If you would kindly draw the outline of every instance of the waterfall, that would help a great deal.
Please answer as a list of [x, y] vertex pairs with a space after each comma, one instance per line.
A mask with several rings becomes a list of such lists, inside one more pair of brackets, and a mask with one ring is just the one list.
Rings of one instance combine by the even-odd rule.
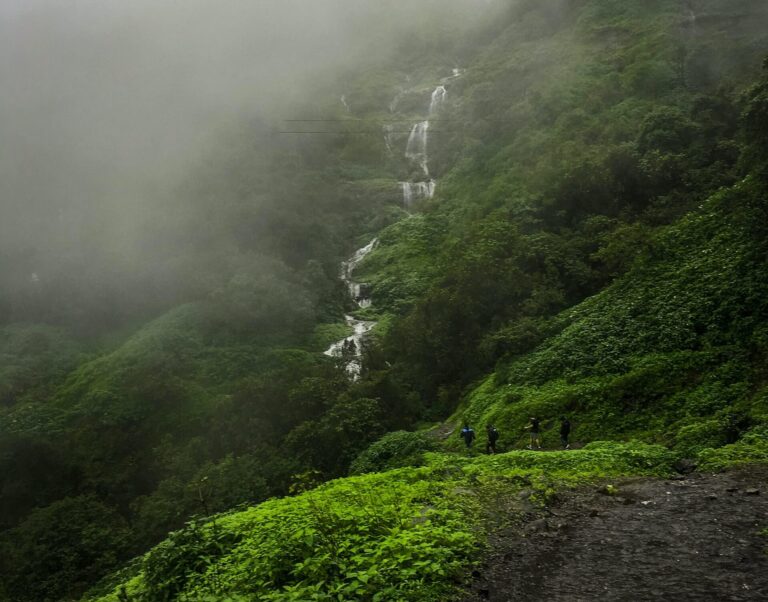
[[419, 195], [423, 198], [431, 198], [435, 195], [436, 184], [435, 180], [430, 180], [427, 182], [422, 182], [416, 183], [417, 190]]
[[[428, 139], [429, 121], [425, 120], [417, 123], [413, 126], [409, 136], [406, 148], [405, 156], [410, 160], [417, 163], [421, 168], [425, 176], [429, 176], [428, 159]], [[437, 112], [447, 96], [447, 91], [444, 85], [438, 85], [432, 93], [428, 113], [430, 117]]]
[[436, 183], [433, 179], [426, 182], [400, 182], [403, 193], [403, 204], [405, 209], [410, 209], [417, 200], [430, 199], [435, 195]]
[[376, 324], [375, 322], [358, 320], [351, 316], [345, 314], [345, 321], [353, 330], [353, 334], [337, 342], [333, 343], [325, 353], [326, 356], [342, 358], [346, 361], [346, 370], [350, 378], [354, 381], [358, 380], [362, 371], [362, 357], [364, 340]]
[[[357, 380], [360, 376], [362, 369], [361, 360], [364, 340], [376, 323], [372, 321], [359, 320], [349, 315], [345, 315], [345, 322], [353, 329], [353, 334], [332, 344], [324, 353], [328, 356], [337, 357], [344, 359], [347, 372], [352, 380]], [[375, 248], [379, 241], [375, 237], [369, 244], [357, 250], [351, 258], [341, 264], [341, 279], [346, 285], [350, 296], [360, 308], [370, 307], [372, 302], [364, 284], [357, 282], [353, 280], [353, 272], [357, 267]]]
[[412, 161], [417, 162], [427, 177], [429, 175], [428, 164], [427, 145], [428, 137], [429, 121], [423, 121], [414, 125], [410, 133], [407, 144], [405, 156]]
[[393, 152], [393, 146], [392, 141], [393, 143], [394, 126], [390, 124], [386, 124], [388, 125], [383, 125], [384, 137], [385, 144], [388, 152], [391, 153]]
[[[429, 177], [428, 158], [428, 144], [429, 120], [424, 120], [413, 125], [406, 144], [405, 157], [420, 167], [427, 179], [419, 182], [400, 181], [404, 207], [409, 210], [416, 201], [433, 198], [436, 188], [436, 181]], [[368, 335], [377, 322], [358, 319], [350, 315], [345, 315], [345, 322], [352, 330], [352, 334], [332, 344], [324, 353], [328, 356], [340, 358], [344, 364], [349, 377], [354, 381], [359, 379], [362, 373], [363, 346]], [[342, 262], [340, 276], [347, 288], [349, 295], [361, 309], [370, 307], [372, 302], [368, 286], [353, 279], [355, 269], [375, 248], [379, 241], [375, 237], [370, 243], [359, 249], [346, 261]], [[444, 79], [432, 92], [428, 111], [428, 118], [437, 113], [446, 99], [447, 93], [445, 85], [451, 78]], [[386, 147], [391, 153], [395, 132], [395, 125], [387, 124], [382, 126]], [[401, 87], [389, 105], [390, 112], [395, 113], [401, 100], [407, 92]], [[452, 77], [458, 77], [463, 74], [463, 70], [455, 68]], [[341, 102], [349, 112], [345, 96], [341, 96]]]
[[351, 111], [346, 99], [346, 95], [342, 95], [340, 98], [341, 103], [344, 107], [345, 109], [348, 113]]
[[405, 209], [411, 209], [413, 202], [413, 188], [411, 182], [401, 182], [402, 189], [403, 193], [403, 204]]
[[374, 238], [369, 244], [356, 251], [351, 258], [342, 264], [342, 279], [350, 282], [353, 270], [365, 259], [365, 257], [373, 251], [378, 243], [378, 238]]
[[431, 100], [429, 108], [429, 115], [431, 116], [435, 114], [440, 107], [444, 101], [447, 93], [445, 86], [439, 85], [433, 92], [431, 96]]

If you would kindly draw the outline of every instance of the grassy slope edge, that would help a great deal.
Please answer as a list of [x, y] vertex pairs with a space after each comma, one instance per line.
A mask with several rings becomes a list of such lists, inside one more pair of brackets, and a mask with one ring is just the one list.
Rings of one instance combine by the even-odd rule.
[[521, 451], [490, 457], [468, 458], [453, 454], [429, 454], [426, 467], [412, 467], [337, 480], [292, 498], [271, 500], [248, 510], [218, 516], [174, 533], [135, 565], [135, 574], [109, 592], [88, 599], [103, 602], [119, 602], [122, 587], [131, 600], [413, 600], [445, 600], [462, 584], [468, 566], [481, 557], [488, 529], [498, 527], [498, 520], [514, 520], [514, 513], [501, 517], [491, 511], [503, 499], [517, 498], [521, 490], [529, 490], [532, 505], [543, 504], [557, 489], [630, 475], [661, 476], [669, 473], [673, 454], [661, 447], [642, 444], [595, 443], [571, 453], [557, 452], [545, 454]]

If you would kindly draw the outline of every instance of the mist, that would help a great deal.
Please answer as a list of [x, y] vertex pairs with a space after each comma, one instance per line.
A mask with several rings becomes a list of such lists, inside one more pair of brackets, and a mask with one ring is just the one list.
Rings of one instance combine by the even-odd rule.
[[135, 244], [136, 231], [148, 208], [170, 194], [211, 146], [218, 133], [242, 119], [265, 118], [274, 121], [296, 115], [281, 114], [295, 99], [307, 99], [319, 81], [331, 79], [346, 69], [385, 58], [408, 31], [417, 32], [437, 12], [473, 10], [488, 4], [482, 1], [424, 2], [360, 0], [264, 0], [188, 1], [10, 0], [0, 6], [0, 232], [0, 281], [8, 288], [7, 273], [16, 273], [15, 279], [42, 278], [48, 258], [70, 257], [80, 267], [93, 255], [125, 255]]

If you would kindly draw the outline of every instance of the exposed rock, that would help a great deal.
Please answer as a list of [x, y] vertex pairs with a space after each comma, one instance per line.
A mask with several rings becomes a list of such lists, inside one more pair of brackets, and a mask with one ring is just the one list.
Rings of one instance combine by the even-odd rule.
[[519, 492], [518, 497], [522, 500], [528, 500], [534, 493], [531, 489], [526, 489]]
[[538, 519], [526, 525], [525, 530], [526, 533], [534, 533], [542, 531], [547, 530], [548, 526], [546, 519]]
[[697, 467], [697, 462], [692, 459], [680, 459], [673, 464], [673, 469], [679, 473], [683, 475], [689, 474], [695, 471]]

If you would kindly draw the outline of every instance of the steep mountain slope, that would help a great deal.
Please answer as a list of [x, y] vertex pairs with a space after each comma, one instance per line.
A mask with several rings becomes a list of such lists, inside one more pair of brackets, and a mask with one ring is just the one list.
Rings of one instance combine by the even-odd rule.
[[[72, 599], [122, 561], [145, 551], [195, 514], [207, 515], [308, 488], [311, 492], [190, 524], [91, 593], [106, 600], [281, 599], [443, 600], [461, 584], [495, 524], [494, 503], [526, 493], [531, 515], [558, 490], [608, 477], [666, 475], [677, 455], [694, 456], [711, 469], [768, 459], [765, 362], [767, 346], [766, 81], [751, 87], [768, 46], [768, 6], [760, 0], [725, 1], [520, 0], [503, 6], [482, 27], [433, 31], [404, 39], [399, 53], [360, 73], [345, 74], [300, 108], [344, 134], [276, 142], [274, 157], [255, 156], [245, 134], [189, 184], [196, 238], [178, 260], [190, 279], [178, 306], [116, 342], [108, 341], [83, 361], [81, 347], [57, 331], [44, 331], [44, 346], [57, 356], [40, 387], [26, 384], [27, 360], [2, 377], [8, 404], [0, 413], [4, 516], [0, 567], [6, 576], [0, 596], [13, 600]], [[595, 442], [572, 455], [516, 452], [485, 460], [429, 455], [425, 467], [356, 477], [311, 489], [331, 477], [423, 463], [425, 450], [460, 447], [452, 428], [460, 421], [500, 426], [503, 450], [519, 445], [528, 416], [539, 415], [547, 428], [563, 412], [572, 417], [577, 442], [637, 439], [673, 447]], [[360, 380], [351, 382], [344, 368], [348, 358], [328, 359], [321, 351], [348, 334], [343, 314], [379, 323], [364, 345]], [[353, 274], [373, 304], [359, 308], [338, 280], [339, 263], [377, 236], [379, 243]], [[40, 482], [24, 460], [31, 448], [33, 460], [69, 477]], [[383, 433], [448, 419], [432, 438], [415, 433]], [[10, 331], [1, 342], [11, 350], [26, 340]], [[63, 550], [72, 563], [54, 565]]]
[[580, 439], [636, 437], [676, 446], [679, 451], [691, 454], [734, 441], [753, 428], [763, 429], [766, 422], [765, 360], [766, 296], [768, 283], [764, 196], [765, 182], [751, 175], [731, 188], [721, 191], [672, 227], [661, 229], [632, 268], [607, 289], [557, 316], [549, 327], [553, 334], [531, 353], [501, 363], [495, 373], [471, 393], [461, 414], [478, 424], [495, 422], [511, 435], [510, 445], [533, 414], [554, 420], [564, 413], [573, 417]]
[[[394, 370], [373, 362], [370, 368], [418, 393], [437, 413], [455, 410], [467, 386], [499, 365], [496, 380], [507, 385], [506, 368], [564, 327], [562, 311], [599, 292], [645, 257], [672, 251], [661, 230], [698, 207], [721, 187], [732, 185], [746, 173], [738, 164], [743, 145], [738, 129], [739, 95], [762, 59], [765, 37], [753, 24], [765, 16], [765, 6], [754, 2], [690, 4], [699, 11], [694, 21], [678, 2], [655, 2], [629, 5], [604, 2], [572, 5], [543, 33], [530, 25], [545, 10], [521, 3], [509, 27], [499, 33], [449, 92], [445, 116], [465, 127], [454, 134], [459, 163], [439, 180], [436, 198], [416, 218], [398, 223], [381, 233], [379, 248], [362, 268], [371, 285], [375, 305], [402, 316], [383, 338], [382, 347]], [[733, 218], [717, 214], [677, 246], [677, 258], [719, 234], [724, 240], [711, 242], [713, 264], [718, 259], [718, 245], [737, 240], [748, 257], [730, 257], [736, 262], [760, 256], [760, 234], [745, 236]], [[722, 62], [700, 60], [715, 41], [722, 46]], [[625, 347], [633, 347], [635, 334], [626, 331]], [[566, 377], [559, 366], [553, 363], [550, 374]], [[589, 339], [578, 353], [592, 352]], [[687, 278], [695, 278], [696, 266], [690, 266]], [[724, 219], [722, 235], [716, 232], [720, 218]], [[675, 347], [671, 340], [657, 350]], [[608, 292], [601, 310], [611, 303]]]

